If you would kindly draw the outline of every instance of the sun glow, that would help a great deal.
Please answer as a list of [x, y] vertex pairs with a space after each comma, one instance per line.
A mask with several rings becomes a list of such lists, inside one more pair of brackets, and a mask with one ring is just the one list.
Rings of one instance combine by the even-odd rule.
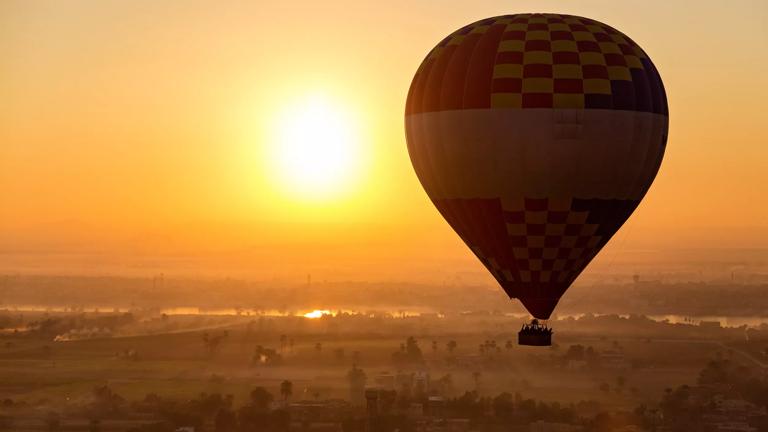
[[337, 104], [325, 97], [315, 96], [295, 103], [279, 115], [271, 162], [281, 188], [302, 199], [317, 200], [337, 196], [349, 190], [355, 182], [355, 176], [360, 164], [360, 143], [355, 120]]
[[313, 310], [313, 311], [306, 313], [303, 315], [305, 318], [314, 319], [320, 318], [325, 315], [329, 315], [332, 313], [328, 310]]

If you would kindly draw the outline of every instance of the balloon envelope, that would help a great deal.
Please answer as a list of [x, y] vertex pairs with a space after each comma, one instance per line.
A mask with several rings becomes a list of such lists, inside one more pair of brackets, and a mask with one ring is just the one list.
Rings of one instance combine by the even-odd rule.
[[510, 297], [518, 298], [534, 317], [546, 320], [567, 288], [633, 212], [649, 188], [659, 168], [664, 153], [668, 128], [668, 107], [661, 78], [647, 54], [627, 36], [606, 25], [587, 18], [556, 14], [518, 14], [485, 19], [461, 28], [444, 39], [427, 56], [415, 74], [408, 94], [405, 119], [409, 156], [422, 185], [441, 214], [488, 269]]

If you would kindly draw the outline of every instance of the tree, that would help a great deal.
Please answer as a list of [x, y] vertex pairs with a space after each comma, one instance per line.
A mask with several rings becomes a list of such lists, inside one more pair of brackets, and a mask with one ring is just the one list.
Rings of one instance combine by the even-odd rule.
[[345, 349], [343, 348], [338, 348], [334, 350], [334, 355], [337, 361], [343, 361], [345, 357]]
[[507, 420], [513, 417], [514, 411], [514, 399], [513, 395], [507, 392], [503, 392], [494, 398], [492, 404], [495, 416], [501, 419]]
[[101, 432], [101, 421], [98, 419], [89, 419], [89, 432]]
[[292, 394], [293, 389], [293, 385], [291, 381], [287, 380], [284, 380], [281, 384], [280, 388], [280, 392], [283, 399], [284, 404], [287, 404], [288, 399], [289, 399]]
[[585, 354], [585, 349], [583, 345], [578, 344], [576, 345], [571, 345], [567, 350], [564, 356], [566, 360], [584, 360]]
[[254, 355], [252, 361], [253, 365], [275, 365], [281, 363], [283, 357], [273, 349], [268, 348], [258, 345], [255, 350]]
[[457, 344], [455, 340], [450, 340], [446, 345], [447, 348], [450, 354], [453, 354], [454, 350], [457, 348]]
[[46, 416], [45, 421], [48, 431], [56, 431], [60, 430], [61, 423], [59, 414], [55, 412], [51, 411]]
[[0, 415], [0, 430], [3, 431], [12, 430], [14, 424], [13, 419], [12, 417], [4, 415]]
[[703, 430], [702, 417], [704, 407], [698, 399], [691, 397], [691, 387], [684, 385], [672, 390], [666, 391], [659, 405], [661, 409], [661, 417], [668, 429], [677, 432], [697, 430]]
[[357, 365], [353, 365], [351, 369], [348, 371], [347, 376], [350, 386], [350, 401], [356, 405], [362, 404], [364, 401], [365, 386], [367, 381], [367, 376], [363, 370], [357, 367]]
[[661, 421], [660, 417], [659, 410], [655, 408], [649, 409], [646, 405], [642, 404], [633, 411], [635, 415], [639, 420], [640, 425], [646, 430], [653, 432], [657, 432], [657, 427]]
[[440, 395], [445, 396], [451, 395], [453, 393], [454, 389], [452, 376], [450, 373], [443, 376], [434, 382], [434, 387]]
[[237, 427], [237, 419], [235, 413], [231, 409], [227, 408], [221, 408], [217, 413], [214, 419], [214, 430], [217, 432], [232, 432], [236, 431]]
[[447, 407], [449, 411], [454, 413], [458, 417], [473, 419], [479, 419], [483, 414], [484, 409], [483, 404], [476, 392], [468, 392], [463, 393], [465, 394], [460, 397], [447, 401]]
[[232, 395], [223, 396], [219, 393], [211, 393], [211, 394], [203, 392], [199, 396], [198, 398], [189, 401], [188, 405], [190, 410], [208, 419], [214, 418], [221, 409], [231, 408], [233, 399]]
[[478, 371], [474, 371], [472, 375], [474, 383], [475, 383], [475, 391], [478, 391], [480, 383], [480, 379], [482, 374]]
[[273, 400], [272, 394], [262, 387], [256, 387], [251, 391], [250, 396], [250, 405], [254, 407], [259, 411], [265, 412], [269, 410], [270, 405]]
[[617, 391], [622, 391], [626, 383], [626, 378], [623, 376], [617, 376], [616, 381]]
[[228, 336], [228, 332], [224, 331], [221, 335], [209, 335], [207, 332], [203, 334], [202, 338], [204, 346], [209, 356], [212, 356], [216, 354], [222, 343]]
[[409, 336], [406, 342], [406, 353], [410, 359], [416, 361], [420, 361], [423, 359], [423, 355], [421, 349], [420, 349], [416, 340], [413, 336]]
[[400, 350], [392, 354], [393, 362], [399, 365], [405, 365], [422, 364], [424, 361], [422, 352], [418, 345], [417, 341], [413, 336], [409, 336], [406, 340], [404, 344], [401, 344]]
[[117, 413], [125, 402], [124, 398], [113, 392], [111, 388], [105, 385], [95, 387], [92, 391], [93, 401], [91, 404], [91, 412], [98, 417], [108, 416]]
[[709, 362], [705, 368], [700, 372], [698, 380], [699, 384], [704, 385], [708, 385], [726, 383], [729, 381], [729, 370], [731, 365], [729, 360], [714, 360]]

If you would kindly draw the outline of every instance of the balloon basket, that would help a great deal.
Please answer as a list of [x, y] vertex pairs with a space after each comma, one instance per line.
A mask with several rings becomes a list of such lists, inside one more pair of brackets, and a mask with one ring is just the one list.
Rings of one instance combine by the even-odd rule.
[[520, 331], [518, 334], [518, 344], [528, 346], [551, 346], [551, 334], [541, 334], [537, 335], [531, 334], [524, 334]]
[[522, 327], [518, 334], [518, 345], [535, 346], [551, 346], [552, 329], [539, 323], [535, 318], [530, 324], [527, 324]]

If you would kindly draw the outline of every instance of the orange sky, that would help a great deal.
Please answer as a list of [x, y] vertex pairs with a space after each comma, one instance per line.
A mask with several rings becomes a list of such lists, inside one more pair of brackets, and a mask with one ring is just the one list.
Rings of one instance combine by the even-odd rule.
[[[650, 54], [665, 81], [670, 105], [671, 128], [666, 157], [650, 193], [596, 264], [631, 250], [661, 250], [684, 247], [768, 248], [768, 135], [766, 131], [768, 6], [765, 1], [697, 2], [695, 10], [686, 2], [546, 1], [390, 1], [203, 2], [199, 1], [47, 1], [6, 0], [0, 3], [0, 271], [148, 272], [238, 274], [258, 277], [302, 277], [310, 271], [319, 278], [380, 278], [440, 280], [458, 270], [476, 272], [483, 270], [430, 204], [410, 165], [404, 140], [403, 112], [406, 93], [415, 69], [432, 46], [456, 28], [483, 17], [518, 12], [559, 12], [596, 18], [625, 32]], [[345, 181], [350, 186], [313, 201], [302, 188], [286, 188], [272, 158], [280, 115], [313, 95], [321, 95], [343, 111], [355, 132], [355, 168]]]

